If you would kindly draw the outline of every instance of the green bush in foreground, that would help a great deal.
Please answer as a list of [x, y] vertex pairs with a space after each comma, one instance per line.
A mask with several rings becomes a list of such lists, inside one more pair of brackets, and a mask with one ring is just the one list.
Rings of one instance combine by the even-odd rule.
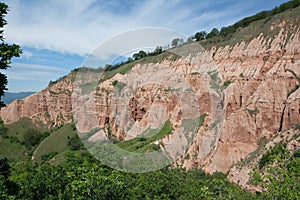
[[16, 199], [254, 199], [253, 194], [243, 190], [226, 180], [226, 175], [218, 174], [211, 176], [206, 174], [202, 171], [197, 169], [186, 172], [182, 169], [165, 168], [158, 171], [138, 174], [121, 172], [107, 167], [95, 160], [88, 154], [83, 154], [76, 157], [75, 153], [68, 155], [68, 161], [61, 165], [57, 166], [52, 166], [47, 163], [40, 165], [34, 165], [29, 162], [22, 162], [16, 163], [10, 168], [11, 172], [9, 176], [0, 176], [0, 186], [1, 190], [0, 197]]

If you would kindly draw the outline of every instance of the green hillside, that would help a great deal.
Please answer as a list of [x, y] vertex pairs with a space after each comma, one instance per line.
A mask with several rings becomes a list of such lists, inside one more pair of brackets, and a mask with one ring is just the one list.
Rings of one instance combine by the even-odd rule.
[[75, 128], [73, 124], [67, 124], [53, 132], [39, 144], [39, 145], [35, 150], [33, 154], [35, 162], [39, 162], [38, 163], [42, 161], [42, 157], [50, 154], [55, 155], [62, 152], [68, 148], [68, 146], [69, 142], [72, 137], [77, 136], [77, 133]]

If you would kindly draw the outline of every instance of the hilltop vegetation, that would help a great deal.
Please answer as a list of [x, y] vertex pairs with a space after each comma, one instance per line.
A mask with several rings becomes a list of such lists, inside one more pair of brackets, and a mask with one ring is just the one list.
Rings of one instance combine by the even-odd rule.
[[299, 6], [300, 4], [300, 0], [292, 0], [290, 1], [282, 4], [278, 7], [275, 7], [274, 9], [266, 11], [262, 11], [252, 16], [248, 17], [245, 18], [239, 21], [232, 25], [226, 27], [222, 27], [220, 31], [216, 28], [213, 28], [209, 34], [204, 31], [197, 32], [194, 37], [197, 41], [219, 37], [219, 42], [221, 41], [230, 39], [237, 30], [248, 26], [252, 23], [263, 19], [269, 19], [273, 16], [283, 12], [289, 9], [295, 8]]

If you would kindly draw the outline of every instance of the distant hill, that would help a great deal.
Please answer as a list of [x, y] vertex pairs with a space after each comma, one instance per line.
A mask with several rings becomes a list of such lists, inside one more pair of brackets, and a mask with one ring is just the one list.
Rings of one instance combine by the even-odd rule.
[[13, 101], [17, 99], [21, 99], [31, 95], [32, 94], [36, 92], [21, 92], [15, 93], [9, 92], [5, 92], [5, 96], [2, 97], [2, 101], [6, 104], [8, 104]]

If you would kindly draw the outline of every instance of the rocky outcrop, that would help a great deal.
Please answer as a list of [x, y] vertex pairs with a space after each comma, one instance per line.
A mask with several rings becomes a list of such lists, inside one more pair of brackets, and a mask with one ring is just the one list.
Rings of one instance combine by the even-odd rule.
[[5, 107], [1, 109], [1, 113], [0, 115], [3, 120], [5, 124], [13, 123], [24, 117], [30, 118], [38, 126], [47, 126], [48, 128], [55, 127], [65, 124], [72, 121], [72, 106], [71, 102], [72, 80], [74, 74], [71, 74], [62, 80], [49, 86], [45, 89], [37, 93], [31, 95], [23, 99], [17, 100], [14, 101]]

